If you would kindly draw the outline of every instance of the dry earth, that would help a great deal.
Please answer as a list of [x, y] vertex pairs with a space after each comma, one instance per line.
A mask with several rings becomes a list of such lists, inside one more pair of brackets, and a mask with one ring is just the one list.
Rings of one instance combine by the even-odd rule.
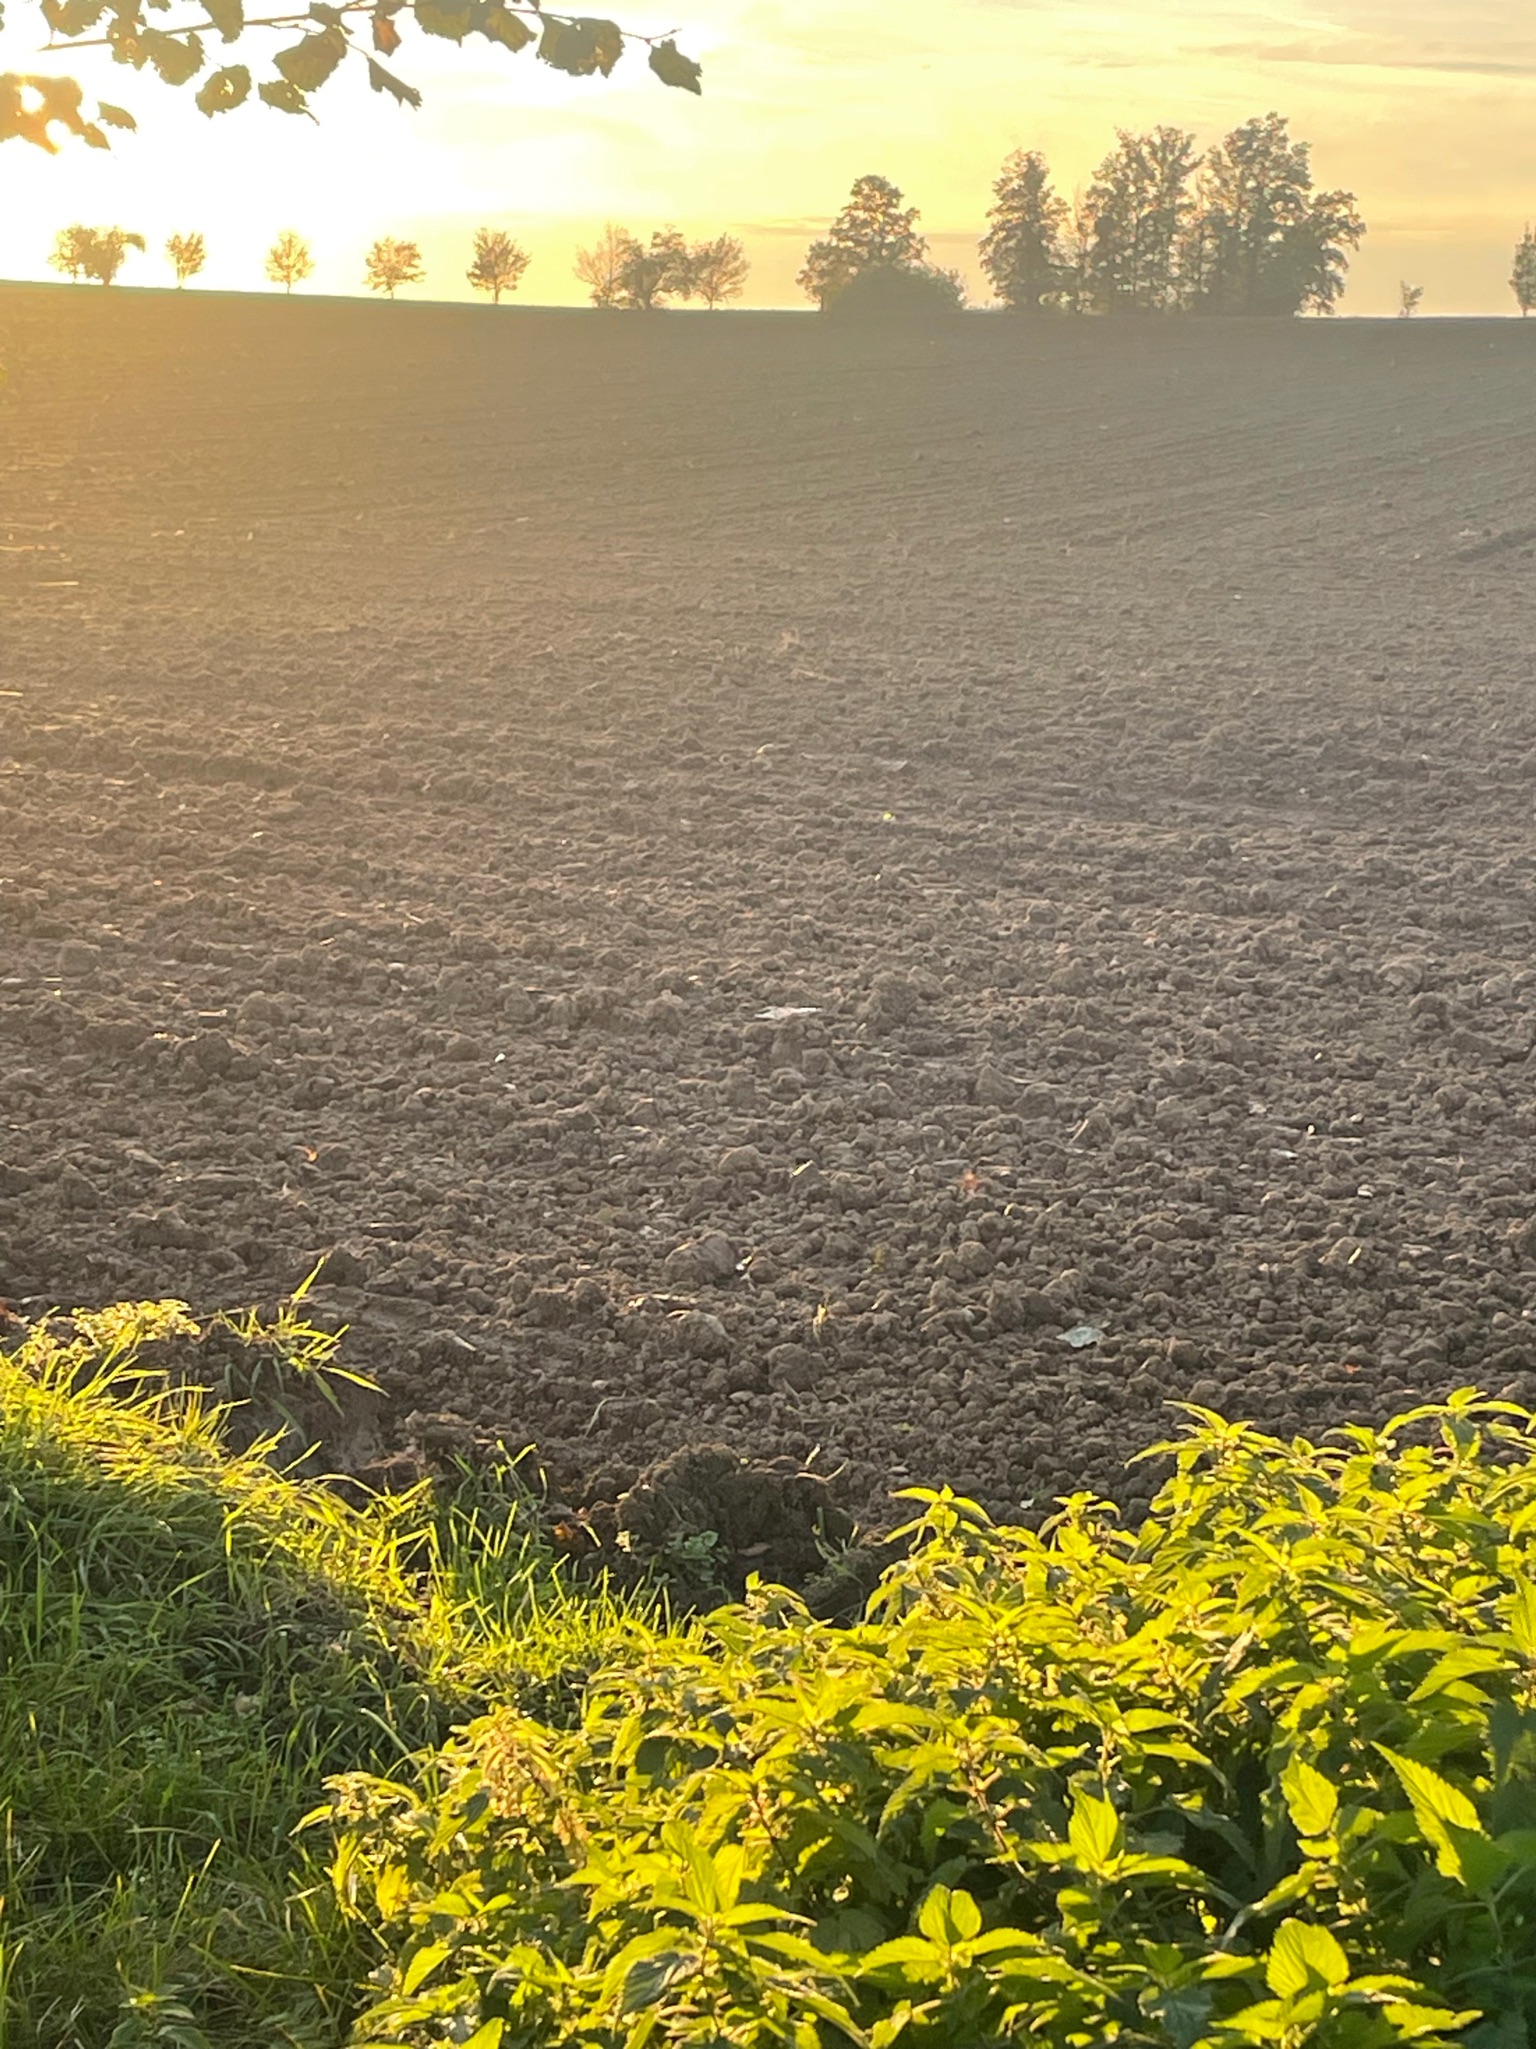
[[1170, 1397], [1314, 1431], [1467, 1382], [1535, 1397], [1536, 875], [1536, 334], [1516, 323], [1033, 327], [978, 316], [941, 335], [858, 336], [794, 316], [607, 316], [13, 287], [0, 292], [0, 1293], [27, 1307], [174, 1292], [202, 1306], [274, 1296], [334, 1247], [319, 1297], [396, 1399], [537, 1440], [562, 1475], [632, 1466], [700, 1436], [847, 1465], [856, 1504], [902, 1481], [949, 1479], [1001, 1510], [1083, 1483], [1139, 1497], [1120, 1460], [1167, 1428]]

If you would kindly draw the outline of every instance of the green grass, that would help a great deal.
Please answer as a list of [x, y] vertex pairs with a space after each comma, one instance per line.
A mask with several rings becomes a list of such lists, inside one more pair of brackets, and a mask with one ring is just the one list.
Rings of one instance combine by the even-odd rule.
[[[282, 1477], [260, 1454], [228, 1451], [220, 1412], [144, 1365], [193, 1330], [179, 1304], [142, 1304], [75, 1319], [73, 1332], [35, 1329], [0, 1364], [0, 2049], [249, 2049], [339, 2044], [377, 1951], [336, 1909], [321, 1838], [295, 1829], [335, 1772], [390, 1769], [490, 1700], [562, 1697], [562, 1676], [589, 1667], [642, 1622], [599, 1596], [570, 1597], [558, 1582], [516, 1495], [489, 1480], [445, 1505], [424, 1488], [356, 1510], [327, 1488]], [[242, 1327], [270, 1376], [273, 1357], [326, 1357], [294, 1316], [276, 1330]]]

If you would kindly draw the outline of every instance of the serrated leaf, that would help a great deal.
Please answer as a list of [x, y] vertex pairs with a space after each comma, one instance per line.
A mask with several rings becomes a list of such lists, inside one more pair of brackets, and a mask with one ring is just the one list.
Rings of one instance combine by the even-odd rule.
[[516, 14], [496, 0], [486, 7], [475, 25], [478, 34], [516, 53], [535, 40], [535, 31]]
[[245, 21], [243, 0], [202, 0], [205, 11], [226, 42], [234, 41], [243, 30]]
[[665, 85], [702, 95], [702, 66], [679, 50], [674, 40], [669, 38], [661, 41], [652, 47], [649, 57], [649, 67]]
[[133, 131], [137, 129], [136, 118], [128, 111], [115, 105], [103, 102], [98, 104], [98, 119], [107, 126], [122, 130]]
[[243, 64], [221, 68], [209, 76], [195, 96], [195, 103], [201, 112], [210, 117], [241, 105], [249, 97], [252, 82], [249, 70]]
[[1281, 1925], [1266, 1959], [1266, 1983], [1278, 1998], [1289, 1999], [1311, 1990], [1333, 1990], [1349, 1982], [1349, 1958], [1329, 1930], [1293, 1919]]
[[1435, 1850], [1437, 1865], [1442, 1874], [1460, 1880], [1465, 1877], [1462, 1858], [1452, 1831], [1463, 1831], [1476, 1837], [1487, 1834], [1471, 1799], [1428, 1766], [1378, 1743], [1375, 1747], [1393, 1767], [1409, 1799], [1419, 1831]]
[[317, 33], [306, 35], [296, 44], [276, 53], [273, 62], [284, 79], [303, 94], [317, 89], [329, 79], [347, 52], [348, 44], [345, 34], [337, 28], [328, 27]]
[[573, 76], [588, 76], [598, 71], [605, 77], [611, 73], [623, 51], [622, 33], [615, 22], [597, 18], [580, 18], [570, 21], [550, 21], [546, 23], [538, 51], [541, 60]]
[[374, 91], [387, 93], [399, 103], [417, 109], [423, 101], [418, 90], [388, 71], [371, 57], [366, 60], [370, 85]]
[[1333, 1829], [1338, 1809], [1338, 1791], [1322, 1772], [1302, 1758], [1293, 1758], [1282, 1777], [1281, 1786], [1288, 1810], [1299, 1834], [1303, 1837], [1314, 1838], [1328, 1835]]
[[258, 88], [258, 96], [263, 102], [276, 110], [291, 114], [309, 114], [309, 109], [303, 92], [286, 79], [263, 82]]

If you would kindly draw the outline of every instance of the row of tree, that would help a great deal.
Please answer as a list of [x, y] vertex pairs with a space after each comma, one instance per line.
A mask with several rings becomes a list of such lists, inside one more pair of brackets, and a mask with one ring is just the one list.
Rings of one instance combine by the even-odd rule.
[[[741, 241], [728, 234], [689, 245], [675, 228], [660, 229], [644, 246], [626, 230], [609, 225], [593, 248], [578, 251], [576, 271], [598, 306], [653, 309], [673, 300], [699, 300], [710, 309], [740, 299], [750, 267]], [[146, 250], [144, 237], [117, 227], [99, 229], [76, 224], [58, 233], [50, 263], [73, 280], [113, 284], [131, 250]], [[516, 290], [531, 262], [530, 254], [505, 231], [483, 228], [475, 231], [467, 282], [499, 304], [503, 295]], [[393, 297], [400, 287], [424, 282], [426, 273], [419, 246], [414, 241], [382, 236], [368, 249], [363, 278], [370, 289]], [[312, 273], [314, 264], [308, 243], [292, 229], [283, 231], [265, 255], [266, 277], [289, 293]], [[203, 272], [207, 259], [206, 239], [199, 231], [169, 236], [164, 249], [179, 288]]]
[[[1292, 139], [1286, 119], [1273, 114], [1244, 124], [1202, 155], [1191, 133], [1165, 125], [1140, 135], [1124, 129], [1088, 184], [1071, 202], [1055, 188], [1046, 158], [1039, 150], [1016, 150], [1001, 168], [980, 249], [981, 263], [1001, 304], [1018, 312], [1271, 314], [1330, 311], [1343, 292], [1350, 255], [1366, 233], [1351, 192], [1315, 190], [1308, 144]], [[871, 270], [907, 275], [914, 302], [919, 291], [959, 303], [959, 280], [929, 264], [916, 210], [888, 180], [865, 176], [824, 239], [812, 244], [798, 283], [824, 309]]]

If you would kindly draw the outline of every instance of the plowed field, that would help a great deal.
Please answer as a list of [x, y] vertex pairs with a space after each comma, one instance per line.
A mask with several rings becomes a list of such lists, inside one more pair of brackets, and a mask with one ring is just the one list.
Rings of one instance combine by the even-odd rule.
[[1168, 1428], [1171, 1398], [1314, 1432], [1468, 1382], [1536, 1397], [1536, 332], [1511, 323], [1082, 326], [972, 317], [941, 333], [857, 335], [803, 316], [609, 315], [9, 287], [0, 302], [0, 1293], [24, 1309], [173, 1293], [202, 1306], [275, 1297], [330, 1254], [316, 1298], [404, 1413], [443, 1409], [540, 1445], [560, 1476], [601, 1486], [686, 1441], [816, 1457], [866, 1507], [904, 1481], [950, 1480], [1004, 1512], [1072, 1486], [1145, 1494], [1120, 1461]]

